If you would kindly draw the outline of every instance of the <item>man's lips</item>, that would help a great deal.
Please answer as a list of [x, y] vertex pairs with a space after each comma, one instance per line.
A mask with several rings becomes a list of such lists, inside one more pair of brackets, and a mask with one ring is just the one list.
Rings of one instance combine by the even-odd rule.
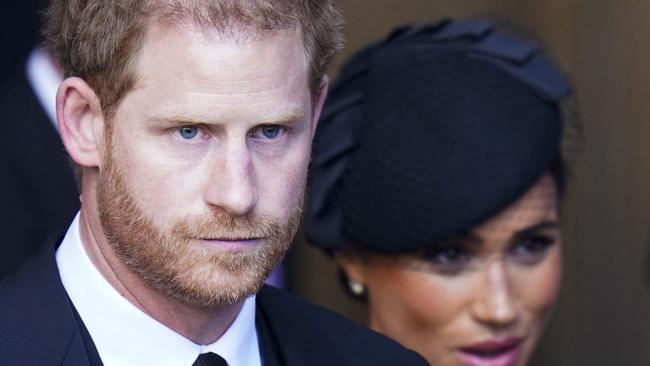
[[240, 251], [249, 250], [255, 247], [260, 243], [261, 239], [256, 237], [248, 238], [250, 237], [234, 238], [218, 238], [207, 237], [205, 238], [201, 238], [195, 239], [202, 244], [217, 249], [224, 251]]
[[466, 347], [461, 347], [458, 352], [461, 360], [465, 366], [510, 366], [515, 365], [519, 357], [521, 346], [522, 338], [516, 337], [495, 339], [473, 344]]

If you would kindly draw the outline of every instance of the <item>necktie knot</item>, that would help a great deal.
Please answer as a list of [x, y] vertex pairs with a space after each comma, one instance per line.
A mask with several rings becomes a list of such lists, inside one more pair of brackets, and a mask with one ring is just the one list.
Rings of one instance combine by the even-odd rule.
[[199, 355], [199, 356], [193, 364], [192, 366], [228, 366], [226, 361], [220, 356], [211, 352], [207, 352], [209, 353], [204, 353]]

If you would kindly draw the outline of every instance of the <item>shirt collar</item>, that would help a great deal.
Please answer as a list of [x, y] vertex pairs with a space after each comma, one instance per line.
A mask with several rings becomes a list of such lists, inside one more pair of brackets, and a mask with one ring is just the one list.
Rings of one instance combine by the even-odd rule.
[[63, 285], [93, 340], [104, 365], [132, 365], [191, 366], [200, 353], [209, 352], [217, 353], [226, 360], [229, 365], [261, 365], [257, 333], [255, 326], [255, 295], [246, 299], [237, 317], [221, 338], [211, 344], [202, 346], [194, 343], [155, 320], [132, 304], [118, 293], [94, 266], [84, 249], [79, 232], [79, 214], [77, 214], [56, 253], [56, 259]]

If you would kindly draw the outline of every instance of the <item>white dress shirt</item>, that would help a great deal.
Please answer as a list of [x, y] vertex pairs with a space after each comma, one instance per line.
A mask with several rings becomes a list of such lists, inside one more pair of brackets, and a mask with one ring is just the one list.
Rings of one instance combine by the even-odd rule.
[[191, 366], [200, 353], [213, 352], [218, 354], [226, 360], [229, 366], [261, 366], [261, 361], [255, 324], [255, 295], [248, 298], [234, 321], [224, 334], [214, 343], [202, 346], [194, 343], [157, 321], [139, 309], [118, 293], [96, 268], [86, 253], [81, 241], [79, 226], [79, 214], [77, 214], [56, 253], [56, 259], [63, 285], [93, 340], [101, 359], [106, 366], [140, 366], [145, 365], [168, 366]]

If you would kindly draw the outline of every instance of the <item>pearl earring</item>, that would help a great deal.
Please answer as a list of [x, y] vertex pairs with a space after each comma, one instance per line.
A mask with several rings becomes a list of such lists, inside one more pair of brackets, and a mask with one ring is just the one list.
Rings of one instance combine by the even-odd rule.
[[361, 283], [355, 280], [349, 280], [348, 283], [349, 288], [352, 293], [356, 296], [360, 296], [364, 295], [365, 291], [365, 286]]

